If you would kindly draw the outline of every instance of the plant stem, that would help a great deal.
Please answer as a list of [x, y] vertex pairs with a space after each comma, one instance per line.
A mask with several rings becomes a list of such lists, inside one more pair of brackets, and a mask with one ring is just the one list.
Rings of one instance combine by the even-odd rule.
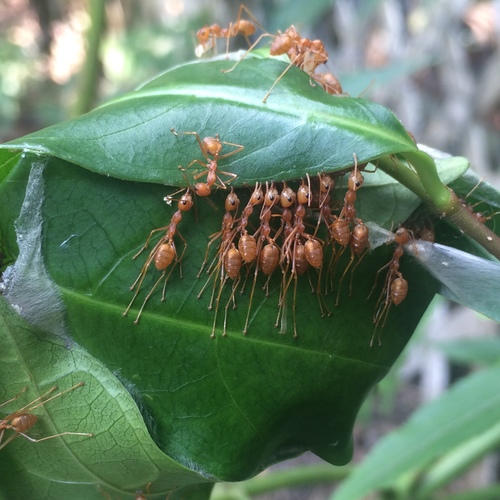
[[85, 62], [81, 72], [77, 100], [72, 111], [73, 116], [78, 116], [92, 109], [96, 98], [100, 67], [99, 52], [100, 44], [105, 25], [105, 0], [93, 0], [89, 2], [89, 15], [91, 23], [86, 36], [87, 49]]
[[477, 220], [473, 214], [451, 189], [444, 185], [439, 179], [432, 158], [423, 152], [404, 155], [415, 169], [416, 173], [395, 156], [379, 158], [377, 165], [384, 171], [420, 197], [438, 217], [443, 218], [460, 229], [464, 233], [476, 241], [492, 255], [500, 260], [500, 238], [486, 226]]
[[[220, 489], [216, 484], [211, 500], [231, 500], [249, 498], [254, 495], [258, 495], [280, 489], [311, 484], [326, 483], [332, 483], [343, 479], [351, 473], [352, 467], [347, 466], [341, 467], [336, 467], [328, 465], [315, 465], [313, 466], [303, 466], [291, 469], [263, 474], [263, 475], [235, 485], [221, 485]], [[217, 491], [217, 490], [224, 488], [224, 491]]]
[[414, 168], [425, 191], [438, 211], [444, 210], [450, 205], [450, 191], [440, 180], [433, 158], [425, 152], [419, 151], [414, 153], [405, 153], [404, 157], [411, 165]]

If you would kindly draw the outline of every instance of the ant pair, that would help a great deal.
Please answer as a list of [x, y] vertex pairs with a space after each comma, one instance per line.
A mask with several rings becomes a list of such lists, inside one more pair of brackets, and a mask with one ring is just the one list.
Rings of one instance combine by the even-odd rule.
[[[252, 35], [256, 32], [256, 25], [263, 29], [260, 24], [246, 6], [241, 4], [239, 8], [237, 18], [235, 22], [230, 22], [227, 28], [222, 28], [217, 24], [213, 24], [209, 26], [204, 26], [198, 30], [196, 34], [198, 43], [195, 49], [195, 56], [200, 57], [211, 50], [215, 53], [217, 48], [216, 44], [218, 39], [226, 39], [226, 57], [229, 50], [229, 42], [230, 38], [234, 38], [239, 35], [244, 36], [249, 46], [251, 45], [250, 41], [248, 37]], [[244, 11], [253, 21], [241, 19]]]
[[[350, 259], [341, 276], [339, 281], [335, 306], [338, 306], [343, 282], [352, 266], [349, 293], [352, 294], [352, 287], [354, 271], [361, 262], [369, 247], [369, 229], [360, 218], [356, 216], [355, 203], [357, 199], [357, 191], [363, 184], [364, 178], [361, 172], [362, 167], [359, 167], [356, 154], [353, 152], [354, 162], [354, 168], [349, 174], [347, 184], [348, 189], [345, 195], [342, 207], [339, 215], [331, 216], [331, 210], [328, 203], [330, 198], [329, 193], [332, 187], [332, 179], [328, 176], [323, 176], [320, 180], [321, 199], [320, 208], [320, 217], [318, 225], [323, 219], [327, 227], [329, 236], [332, 246], [332, 253], [327, 273], [330, 277], [330, 285], [333, 289], [334, 276], [339, 260], [348, 247], [350, 251]], [[358, 259], [357, 263], [353, 266], [356, 256]]]
[[[332, 73], [317, 73], [316, 70], [321, 64], [325, 64], [328, 60], [328, 54], [321, 40], [312, 40], [301, 36], [292, 24], [285, 32], [274, 35], [266, 32], [250, 11], [242, 4], [239, 9], [237, 18], [234, 23], [230, 22], [228, 28], [222, 28], [216, 24], [204, 26], [197, 32], [198, 44], [194, 53], [199, 57], [211, 49], [215, 51], [217, 38], [226, 38], [226, 54], [228, 53], [229, 39], [240, 35], [244, 36], [249, 46], [248, 50], [234, 66], [227, 70], [223, 70], [224, 73], [232, 72], [240, 62], [260, 43], [262, 39], [268, 37], [273, 38], [270, 48], [270, 56], [288, 55], [289, 65], [277, 78], [263, 99], [264, 104], [274, 88], [293, 65], [299, 68], [309, 76], [310, 84], [314, 86], [313, 80], [318, 83], [326, 92], [342, 96], [343, 92], [340, 82]], [[256, 25], [264, 31], [251, 45], [248, 37], [256, 33]], [[252, 20], [241, 19], [244, 11]]]

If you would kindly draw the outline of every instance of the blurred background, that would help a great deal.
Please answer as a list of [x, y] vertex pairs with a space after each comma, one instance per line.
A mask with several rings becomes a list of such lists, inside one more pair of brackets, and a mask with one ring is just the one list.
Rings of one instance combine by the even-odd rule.
[[[419, 142], [455, 155], [468, 157], [474, 170], [494, 185], [500, 186], [500, 0], [249, 0], [244, 3], [269, 33], [283, 31], [292, 23], [304, 37], [323, 40], [330, 57], [326, 69], [339, 77], [345, 91], [355, 97], [360, 95], [390, 107]], [[0, 0], [0, 141], [4, 142], [85, 112], [113, 97], [128, 91], [173, 66], [195, 58], [196, 32], [202, 25], [216, 23], [225, 28], [237, 15], [240, 2], [224, 0], [44, 0]], [[402, 424], [418, 405], [437, 397], [456, 379], [488, 361], [486, 354], [470, 357], [470, 338], [475, 344], [498, 334], [498, 326], [468, 310], [459, 308], [438, 297], [397, 368], [380, 385], [364, 407], [355, 432], [355, 462], [360, 461], [381, 436]], [[494, 453], [462, 480], [476, 487], [497, 480], [498, 458]], [[325, 498], [331, 486], [275, 493], [272, 498]], [[244, 38], [231, 41], [232, 49], [246, 48]], [[314, 457], [307, 455], [296, 460], [294, 464], [315, 461]], [[222, 40], [218, 52], [226, 50]]]

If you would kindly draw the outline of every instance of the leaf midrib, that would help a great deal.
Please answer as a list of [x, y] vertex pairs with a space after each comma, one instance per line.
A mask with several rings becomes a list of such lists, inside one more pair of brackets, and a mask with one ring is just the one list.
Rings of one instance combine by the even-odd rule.
[[[339, 356], [330, 352], [305, 348], [302, 346], [295, 346], [286, 344], [282, 344], [253, 337], [243, 335], [239, 332], [229, 331], [228, 334], [232, 340], [237, 340], [240, 342], [250, 342], [256, 344], [272, 346], [274, 348], [278, 348], [289, 349], [293, 351], [299, 350], [302, 352], [308, 352], [323, 358], [334, 359], [340, 359], [345, 362], [359, 364], [378, 369], [388, 369], [385, 365], [374, 363], [370, 363], [360, 359], [343, 356]], [[83, 301], [89, 304], [102, 307], [116, 312], [118, 319], [128, 320], [122, 316], [123, 311], [123, 307], [106, 302], [105, 304], [100, 300], [78, 293], [73, 290], [57, 285], [63, 296], [71, 297], [76, 301]], [[146, 310], [141, 315], [142, 318], [150, 317], [162, 321], [166, 325], [170, 326], [181, 325], [186, 331], [205, 330], [208, 338], [211, 332], [211, 327], [176, 318], [174, 319], [159, 315]], [[213, 341], [217, 343], [225, 340], [217, 336]]]

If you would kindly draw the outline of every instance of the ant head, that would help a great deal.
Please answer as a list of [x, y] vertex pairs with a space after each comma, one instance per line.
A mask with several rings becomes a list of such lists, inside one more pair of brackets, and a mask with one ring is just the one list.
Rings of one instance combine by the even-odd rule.
[[403, 245], [407, 244], [410, 240], [410, 235], [409, 231], [405, 228], [400, 226], [396, 231], [395, 233], [394, 240], [398, 245]]
[[309, 204], [310, 197], [311, 195], [311, 191], [309, 185], [305, 183], [303, 179], [302, 178], [302, 183], [299, 187], [297, 191], [297, 200], [299, 204]]
[[282, 207], [284, 208], [288, 208], [292, 206], [295, 202], [296, 198], [296, 193], [289, 187], [284, 183], [283, 189], [280, 196], [280, 202]]
[[231, 191], [227, 196], [225, 202], [225, 208], [227, 212], [235, 210], [239, 206], [240, 200], [232, 188]]
[[264, 203], [267, 207], [271, 207], [275, 205], [278, 201], [280, 199], [278, 191], [274, 186], [272, 183], [270, 187], [269, 188], [266, 182], [266, 191], [264, 199]]
[[212, 34], [212, 27], [208, 26], [204, 26], [198, 30], [196, 35], [199, 43], [202, 44], [207, 43], [210, 38]]
[[354, 191], [355, 191], [360, 187], [361, 187], [364, 181], [364, 178], [362, 174], [356, 169], [349, 175], [348, 182], [348, 189]]
[[211, 137], [205, 137], [202, 142], [204, 148], [207, 154], [211, 155], [212, 156], [218, 156], [223, 146], [217, 136], [215, 138]]
[[194, 190], [197, 195], [201, 197], [205, 197], [210, 195], [211, 194], [211, 190], [210, 186], [206, 183], [203, 183], [199, 182], [194, 185]]
[[258, 205], [264, 201], [264, 196], [260, 183], [256, 183], [255, 189], [254, 190], [250, 198], [249, 205], [254, 206]]
[[319, 174], [319, 182], [320, 192], [323, 193], [329, 193], [329, 192], [334, 186], [334, 180], [329, 175], [325, 174]]
[[178, 203], [178, 209], [182, 211], [187, 211], [191, 209], [194, 203], [193, 198], [189, 189], [188, 190], [181, 198]]

